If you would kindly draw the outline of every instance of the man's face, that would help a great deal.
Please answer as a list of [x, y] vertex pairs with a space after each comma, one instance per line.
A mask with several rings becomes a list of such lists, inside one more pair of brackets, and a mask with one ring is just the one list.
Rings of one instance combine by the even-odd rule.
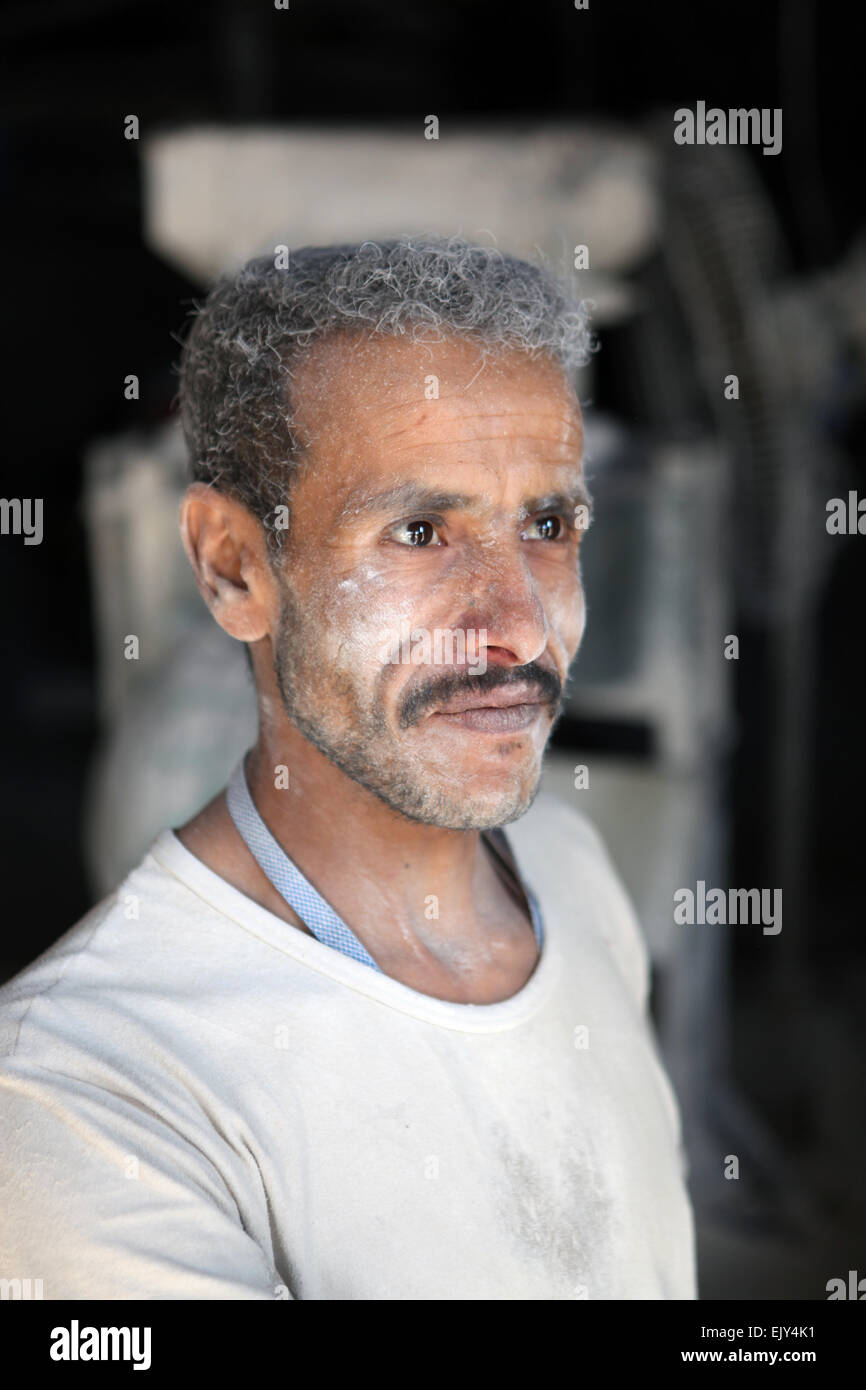
[[583, 527], [582, 429], [579, 409], [558, 366], [513, 351], [481, 367], [476, 346], [456, 338], [427, 348], [402, 338], [334, 339], [317, 346], [295, 371], [293, 397], [307, 447], [305, 462], [291, 489], [291, 524], [281, 569], [281, 616], [274, 646], [276, 676], [285, 711], [301, 733], [347, 775], [407, 818], [442, 827], [483, 829], [508, 823], [526, 812], [538, 788], [543, 750], [560, 707], [566, 673], [582, 636], [585, 614], [578, 550]]

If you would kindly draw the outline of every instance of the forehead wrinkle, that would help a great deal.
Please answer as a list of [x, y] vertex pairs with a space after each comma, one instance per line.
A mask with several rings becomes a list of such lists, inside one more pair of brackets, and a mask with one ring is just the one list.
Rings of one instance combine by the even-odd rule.
[[[368, 421], [363, 427], [368, 438], [388, 442], [404, 437], [414, 431], [420, 431], [428, 424], [438, 427], [443, 423], [449, 423], [459, 431], [461, 426], [480, 420], [490, 422], [492, 418], [512, 422], [521, 418], [527, 420], [554, 419], [559, 427], [555, 443], [564, 443], [570, 435], [582, 439], [581, 423], [557, 412], [547, 412], [529, 409], [498, 409], [488, 411], [464, 412], [443, 422], [441, 412], [427, 403], [423, 407], [416, 399], [394, 407], [380, 408], [373, 402], [363, 406], [366, 411], [374, 410], [379, 415], [405, 412], [408, 407], [421, 411], [416, 418], [405, 421], [395, 428], [371, 429]], [[507, 426], [499, 434], [487, 435], [470, 434], [469, 438], [483, 442], [508, 437], [516, 432]], [[548, 444], [551, 437], [520, 433], [519, 438]], [[437, 436], [432, 442], [458, 442], [463, 433], [441, 439], [441, 431], [437, 430]], [[426, 444], [427, 439], [418, 440]]]
[[[571, 444], [566, 440], [552, 440], [547, 436], [520, 435], [515, 437], [507, 434], [483, 436], [466, 436], [461, 434], [444, 438], [418, 439], [414, 443], [402, 445], [395, 448], [394, 452], [401, 453], [416, 451], [422, 449], [426, 451], [436, 447], [446, 447], [456, 444], [467, 445], [500, 442], [504, 439], [514, 438], [516, 444], [537, 443], [550, 448], [563, 448], [571, 452]], [[388, 442], [384, 436], [382, 442]], [[394, 440], [400, 435], [393, 435]]]
[[[462, 423], [480, 419], [488, 420], [492, 417], [507, 419], [521, 418], [534, 419], [542, 418], [553, 419], [569, 428], [579, 428], [579, 416], [565, 409], [546, 409], [542, 406], [523, 405], [511, 407], [507, 404], [497, 404], [489, 408], [470, 411], [461, 410], [453, 416]], [[441, 403], [447, 398], [439, 397], [437, 402], [432, 403], [427, 401], [423, 403], [426, 408], [425, 418], [432, 418], [441, 413]], [[416, 398], [397, 407], [380, 408], [380, 413], [389, 414], [395, 410], [423, 404]], [[367, 408], [377, 408], [372, 404]]]
[[[583, 441], [582, 421], [566, 415], [529, 409], [484, 411], [465, 413], [443, 419], [435, 407], [398, 428], [375, 431], [375, 435], [383, 442], [389, 442], [402, 438], [413, 432], [418, 432], [418, 444], [445, 444], [464, 441], [487, 442], [515, 437], [527, 441], [570, 446], [571, 441]], [[523, 419], [537, 427], [539, 419], [555, 422], [555, 435], [539, 435], [533, 432], [522, 432], [514, 427], [514, 422]], [[484, 421], [491, 427], [494, 420], [502, 420], [502, 425], [496, 433], [475, 434], [470, 428], [473, 422]], [[443, 432], [442, 426], [451, 427], [447, 433]]]
[[[371, 373], [369, 362], [358, 375], [350, 369], [358, 364], [341, 363], [310, 383], [310, 406], [319, 417], [319, 428], [329, 429], [333, 398], [334, 376], [349, 379], [341, 382], [350, 414], [354, 414], [359, 433], [371, 442], [378, 440], [389, 442], [416, 430], [427, 436], [426, 425], [440, 426], [442, 414], [450, 415], [454, 427], [495, 417], [510, 422], [512, 427], [493, 437], [504, 437], [513, 430], [513, 422], [521, 418], [552, 421], [557, 441], [567, 441], [570, 437], [583, 438], [583, 424], [580, 403], [571, 390], [552, 392], [548, 382], [523, 384], [509, 390], [509, 380], [496, 381], [494, 404], [486, 408], [466, 393], [468, 388], [460, 383], [446, 382], [434, 403], [424, 397], [415, 385], [418, 379], [415, 369], [411, 371], [412, 394], [406, 395], [408, 370], [400, 365], [395, 377], [386, 372]], [[406, 422], [395, 421], [395, 427], [386, 428], [389, 420], [414, 411], [415, 415]], [[382, 391], [386, 395], [399, 392], [399, 399], [382, 400]]]

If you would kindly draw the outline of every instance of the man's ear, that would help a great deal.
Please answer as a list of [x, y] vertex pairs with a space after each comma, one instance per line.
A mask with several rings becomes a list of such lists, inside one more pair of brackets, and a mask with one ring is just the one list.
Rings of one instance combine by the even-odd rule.
[[186, 489], [181, 503], [179, 518], [182, 540], [199, 589], [214, 618], [227, 633], [241, 641], [252, 642], [269, 635], [279, 602], [276, 581], [269, 563], [265, 533], [261, 524], [241, 502], [207, 484], [195, 481]]

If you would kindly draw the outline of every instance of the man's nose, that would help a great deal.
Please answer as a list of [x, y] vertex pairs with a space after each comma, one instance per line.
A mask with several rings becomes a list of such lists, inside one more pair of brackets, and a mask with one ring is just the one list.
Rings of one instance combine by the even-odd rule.
[[481, 561], [472, 573], [472, 595], [465, 605], [462, 626], [485, 632], [489, 664], [524, 665], [539, 658], [547, 646], [550, 628], [535, 577], [526, 558], [517, 552], [507, 557], [501, 555]]

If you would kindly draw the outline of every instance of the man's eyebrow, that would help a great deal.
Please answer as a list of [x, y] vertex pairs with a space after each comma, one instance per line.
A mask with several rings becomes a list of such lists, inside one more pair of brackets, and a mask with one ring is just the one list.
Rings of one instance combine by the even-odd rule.
[[[351, 489], [338, 513], [336, 521], [355, 519], [372, 513], [399, 512], [426, 512], [442, 514], [452, 511], [469, 510], [484, 500], [480, 497], [430, 488], [411, 479], [374, 492], [361, 486]], [[591, 511], [592, 503], [590, 495], [584, 483], [578, 480], [566, 490], [553, 492], [525, 500], [520, 506], [519, 513], [522, 518], [541, 512], [574, 512], [580, 505]]]
[[396, 511], [428, 511], [440, 513], [469, 508], [475, 500], [471, 496], [430, 488], [411, 479], [374, 492], [361, 486], [352, 489], [340, 509], [336, 520], [352, 519], [366, 514]]
[[539, 512], [560, 512], [573, 513], [581, 506], [586, 508], [589, 515], [592, 510], [592, 498], [585, 484], [579, 481], [564, 491], [553, 492], [534, 498], [529, 499], [520, 507], [520, 514], [524, 518]]

